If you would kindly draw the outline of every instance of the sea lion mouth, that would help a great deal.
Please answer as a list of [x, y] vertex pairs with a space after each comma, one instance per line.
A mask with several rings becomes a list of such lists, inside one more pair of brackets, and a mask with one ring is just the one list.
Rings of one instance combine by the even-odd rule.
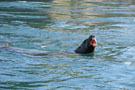
[[90, 36], [90, 40], [89, 45], [92, 46], [96, 46], [96, 37], [94, 36]]

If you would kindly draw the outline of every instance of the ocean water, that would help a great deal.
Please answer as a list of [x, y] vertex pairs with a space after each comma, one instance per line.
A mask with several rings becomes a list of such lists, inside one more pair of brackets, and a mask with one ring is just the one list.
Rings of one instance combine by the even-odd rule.
[[[8, 42], [14, 42], [10, 47], [20, 48], [22, 49], [31, 50], [46, 51], [50, 53], [57, 53], [53, 55], [49, 55], [33, 56], [33, 55], [17, 51], [8, 51], [4, 49], [0, 49], [0, 89], [3, 90], [134, 90], [135, 88], [135, 35], [135, 0], [26, 0], [28, 1], [22, 0], [0, 0], [0, 44], [4, 44]], [[63, 52], [72, 52], [80, 45], [82, 41], [89, 37], [89, 35], [95, 35], [97, 39], [97, 45], [95, 53], [92, 55], [83, 55]]]

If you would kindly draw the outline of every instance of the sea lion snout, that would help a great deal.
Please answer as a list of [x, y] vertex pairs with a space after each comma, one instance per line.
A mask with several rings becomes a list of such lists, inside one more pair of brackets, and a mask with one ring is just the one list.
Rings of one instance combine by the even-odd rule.
[[96, 37], [92, 35], [90, 37], [90, 41], [89, 45], [96, 46], [96, 41], [97, 43], [96, 38]]

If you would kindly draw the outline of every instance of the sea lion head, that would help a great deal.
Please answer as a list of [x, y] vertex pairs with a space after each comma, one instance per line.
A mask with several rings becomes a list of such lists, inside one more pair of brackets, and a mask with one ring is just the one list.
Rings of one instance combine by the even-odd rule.
[[93, 53], [95, 50], [97, 41], [96, 43], [96, 37], [94, 35], [90, 35], [89, 38], [88, 38], [85, 40], [83, 42], [75, 51], [77, 53], [83, 53], [81, 54], [86, 53]]

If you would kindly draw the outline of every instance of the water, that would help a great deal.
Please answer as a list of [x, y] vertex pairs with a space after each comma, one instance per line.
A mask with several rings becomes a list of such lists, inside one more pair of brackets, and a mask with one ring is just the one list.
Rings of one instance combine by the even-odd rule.
[[96, 36], [98, 43], [95, 54], [93, 55], [89, 55], [69, 54], [65, 53], [61, 54], [44, 56], [33, 56], [28, 54], [22, 53], [12, 52], [4, 50], [0, 50], [0, 89], [3, 90], [62, 90], [131, 90], [135, 89], [135, 58], [134, 54], [135, 50], [135, 34], [134, 30], [135, 26], [135, 0], [38, 0], [20, 1], [0, 0], [0, 43], [3, 44], [9, 42], [13, 42], [14, 44], [10, 46], [14, 47], [52, 52], [56, 52], [73, 51], [79, 46], [81, 42], [92, 34]]

